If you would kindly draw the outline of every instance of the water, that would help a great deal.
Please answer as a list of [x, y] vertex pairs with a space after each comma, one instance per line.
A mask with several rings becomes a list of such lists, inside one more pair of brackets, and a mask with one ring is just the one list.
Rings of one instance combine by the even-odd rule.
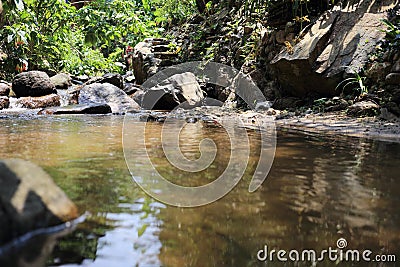
[[[269, 176], [260, 189], [254, 193], [247, 193], [248, 186], [257, 162], [260, 140], [257, 132], [248, 131], [251, 143], [251, 154], [244, 178], [232, 192], [217, 202], [198, 208], [179, 208], [167, 206], [154, 200], [143, 193], [132, 180], [124, 160], [121, 140], [123, 117], [113, 116], [66, 116], [60, 117], [14, 116], [2, 116], [0, 120], [0, 158], [22, 158], [37, 163], [53, 176], [57, 183], [77, 205], [82, 213], [88, 211], [91, 215], [71, 233], [40, 237], [9, 257], [9, 266], [22, 266], [21, 262], [27, 262], [26, 266], [267, 266], [310, 266], [311, 262], [299, 264], [257, 261], [257, 252], [266, 245], [272, 250], [313, 249], [320, 251], [329, 247], [336, 248], [336, 241], [340, 238], [346, 238], [349, 249], [370, 250], [375, 254], [395, 254], [400, 261], [400, 185], [399, 180], [400, 144], [334, 136], [312, 135], [286, 130], [278, 131], [278, 144], [274, 163]], [[189, 158], [199, 157], [198, 142], [205, 137], [213, 139], [219, 148], [216, 162], [205, 172], [200, 175], [189, 175], [176, 171], [163, 156], [160, 140], [161, 123], [148, 123], [146, 130], [146, 137], [149, 154], [159, 172], [179, 184], [192, 186], [206, 184], [222, 172], [230, 155], [226, 132], [218, 127], [201, 123], [191, 124], [181, 134], [181, 150]], [[345, 266], [376, 266], [372, 264], [347, 262], [338, 264]], [[326, 260], [316, 266], [335, 266], [335, 263]], [[379, 266], [396, 266], [392, 262]]]

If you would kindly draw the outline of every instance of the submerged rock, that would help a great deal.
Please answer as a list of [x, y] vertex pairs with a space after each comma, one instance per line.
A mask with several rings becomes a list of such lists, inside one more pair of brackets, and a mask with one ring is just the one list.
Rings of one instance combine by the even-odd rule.
[[112, 112], [111, 107], [107, 104], [82, 104], [80, 105], [73, 105], [62, 107], [49, 108], [42, 110], [37, 114], [41, 115], [51, 115], [72, 114], [107, 114]]
[[0, 83], [0, 96], [9, 96], [11, 88], [8, 84], [2, 83]]
[[76, 206], [54, 182], [51, 177], [38, 166], [30, 162], [19, 159], [0, 160], [0, 245], [5, 243], [32, 230], [45, 227], [57, 225], [63, 222], [77, 218], [78, 214]]
[[124, 113], [130, 110], [136, 110], [140, 109], [139, 105], [131, 98], [121, 89], [111, 84], [105, 83], [104, 84], [94, 83], [95, 84], [88, 85], [82, 88], [80, 91], [78, 100], [79, 104], [91, 104], [95, 103], [100, 104], [107, 104], [110, 106], [113, 113]]
[[144, 91], [141, 102], [141, 106], [146, 109], [156, 109], [171, 110], [180, 104], [186, 102], [191, 106], [195, 105], [202, 101], [204, 98], [203, 92], [193, 73], [189, 72], [179, 74], [175, 74], [159, 84], [149, 89]]
[[58, 106], [60, 106], [61, 102], [60, 101], [60, 96], [56, 94], [50, 94], [52, 95], [48, 95], [39, 97], [22, 97], [18, 99], [17, 100], [15, 104], [23, 108], [35, 109], [42, 108]]
[[49, 77], [45, 72], [39, 71], [31, 71], [25, 72], [16, 75], [12, 84], [12, 89], [17, 97], [38, 97], [48, 95], [56, 92], [55, 89], [56, 89], [54, 85], [51, 81]]

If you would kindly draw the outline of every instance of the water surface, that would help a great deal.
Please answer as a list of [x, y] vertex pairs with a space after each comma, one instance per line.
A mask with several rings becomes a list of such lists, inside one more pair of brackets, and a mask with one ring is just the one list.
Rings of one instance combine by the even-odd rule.
[[[64, 116], [60, 117], [14, 116], [2, 116], [0, 120], [0, 158], [23, 158], [38, 164], [51, 174], [57, 183], [77, 205], [82, 213], [88, 211], [92, 215], [73, 232], [53, 242], [54, 250], [44, 255], [47, 266], [293, 266], [274, 262], [259, 262], [255, 254], [266, 245], [272, 249], [311, 249], [320, 250], [335, 246], [339, 237], [347, 240], [349, 249], [371, 249], [374, 253], [395, 254], [400, 261], [400, 185], [399, 180], [400, 144], [336, 136], [311, 135], [287, 130], [279, 130], [276, 157], [268, 178], [259, 190], [252, 194], [247, 191], [249, 183], [257, 162], [260, 145], [260, 139], [257, 132], [248, 130], [251, 142], [251, 154], [245, 177], [232, 192], [217, 202], [198, 208], [178, 208], [165, 205], [156, 201], [144, 194], [132, 180], [124, 159], [122, 144], [122, 129], [123, 117], [113, 116]], [[189, 124], [181, 134], [181, 150], [189, 158], [197, 159], [199, 141], [206, 137], [214, 140], [219, 148], [216, 160], [207, 171], [193, 175], [177, 171], [165, 158], [160, 143], [160, 135], [162, 124], [154, 122], [146, 126], [146, 142], [150, 157], [160, 173], [179, 184], [195, 186], [208, 183], [222, 173], [230, 156], [229, 143], [226, 133], [223, 128], [203, 123]], [[13, 256], [17, 261], [25, 255], [21, 251]], [[323, 262], [321, 266], [334, 266], [334, 263]], [[31, 255], [32, 259], [23, 259], [28, 262], [33, 262], [35, 257]], [[355, 266], [369, 265], [359, 263]], [[386, 266], [396, 266], [392, 263]]]

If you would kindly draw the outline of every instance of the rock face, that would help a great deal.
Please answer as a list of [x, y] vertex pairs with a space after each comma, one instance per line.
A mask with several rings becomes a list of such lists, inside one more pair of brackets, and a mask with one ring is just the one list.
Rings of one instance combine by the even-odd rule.
[[357, 8], [350, 7], [340, 10], [336, 8], [323, 14], [312, 26], [298, 44], [294, 45], [292, 50], [288, 49], [283, 49], [271, 62], [271, 67], [276, 71], [279, 82], [286, 92], [293, 95], [303, 97], [308, 93], [317, 93], [321, 95], [335, 95], [340, 93], [340, 90], [335, 90], [338, 83], [348, 74], [359, 70], [367, 62], [369, 54], [374, 50], [376, 45], [386, 34], [380, 30], [386, 28], [380, 20], [388, 16], [384, 11], [390, 6], [386, 7], [382, 6], [384, 1], [361, 1]]
[[136, 110], [140, 109], [139, 105], [123, 91], [117, 87], [111, 84], [105, 83], [104, 84], [94, 83], [95, 84], [88, 85], [82, 88], [80, 91], [78, 100], [79, 104], [91, 104], [95, 103], [100, 104], [107, 104], [110, 106], [113, 113], [124, 113], [130, 110]]
[[9, 99], [7, 96], [0, 96], [0, 110], [8, 108], [10, 104]]
[[160, 38], [146, 38], [143, 42], [139, 42], [134, 48], [131, 61], [132, 61], [132, 65], [137, 84], [141, 84], [148, 78], [158, 72], [161, 67], [168, 66], [172, 65], [177, 56], [174, 52], [169, 52], [169, 46], [170, 42], [166, 39]]
[[0, 245], [35, 229], [56, 225], [60, 223], [74, 219], [79, 215], [76, 206], [72, 203], [61, 189], [56, 185], [48, 174], [35, 164], [19, 159], [0, 160]]
[[143, 96], [142, 94], [141, 106], [146, 109], [154, 109], [171, 110], [181, 103], [187, 102], [191, 106], [195, 105], [203, 100], [204, 96], [199, 84], [196, 79], [196, 76], [190, 72], [186, 72], [181, 74], [175, 74], [159, 84], [147, 90], [145, 90]]
[[34, 109], [43, 108], [49, 107], [60, 106], [60, 96], [56, 94], [50, 94], [52, 95], [48, 95], [40, 97], [23, 97], [19, 98], [16, 102], [16, 105], [21, 107], [24, 108]]
[[10, 90], [11, 89], [9, 85], [4, 83], [0, 83], [0, 96], [9, 96]]
[[30, 96], [35, 97], [43, 96], [55, 93], [55, 87], [51, 81], [49, 77], [45, 72], [37, 71], [31, 71], [25, 72], [16, 75], [12, 84], [12, 89], [17, 97], [26, 97]]
[[72, 114], [107, 114], [112, 112], [111, 107], [107, 104], [82, 104], [80, 105], [72, 105], [64, 107], [48, 108], [43, 110], [38, 113], [41, 115], [51, 115]]
[[67, 89], [72, 85], [72, 81], [71, 77], [67, 74], [63, 73], [62, 73], [55, 75], [50, 78], [51, 81], [57, 89]]

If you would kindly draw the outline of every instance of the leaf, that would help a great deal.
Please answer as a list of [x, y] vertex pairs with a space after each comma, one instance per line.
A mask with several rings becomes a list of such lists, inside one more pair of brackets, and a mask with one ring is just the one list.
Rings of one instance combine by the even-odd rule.
[[18, 11], [22, 11], [24, 8], [24, 4], [23, 0], [14, 0], [15, 5]]
[[12, 42], [14, 38], [14, 34], [9, 34], [7, 38], [7, 42], [10, 43]]
[[142, 226], [142, 227], [138, 229], [138, 237], [141, 237], [144, 233], [148, 226], [149, 225], [145, 224], [143, 225]]

